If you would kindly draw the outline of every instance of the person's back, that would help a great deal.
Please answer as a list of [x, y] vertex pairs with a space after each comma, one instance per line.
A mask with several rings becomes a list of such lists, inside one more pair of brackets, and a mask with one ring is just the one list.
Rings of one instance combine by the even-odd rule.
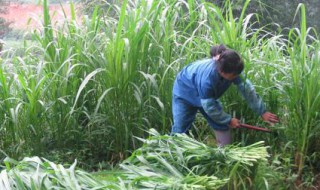
[[213, 97], [217, 99], [226, 91], [233, 82], [239, 82], [240, 78], [237, 78], [231, 81], [225, 79], [219, 75], [217, 68], [217, 62], [212, 59], [205, 59], [203, 60], [197, 61], [188, 65], [183, 69], [179, 72], [176, 78], [173, 89], [173, 94], [174, 94], [186, 100], [191, 104], [198, 107], [201, 107], [201, 99], [205, 99], [208, 98]]

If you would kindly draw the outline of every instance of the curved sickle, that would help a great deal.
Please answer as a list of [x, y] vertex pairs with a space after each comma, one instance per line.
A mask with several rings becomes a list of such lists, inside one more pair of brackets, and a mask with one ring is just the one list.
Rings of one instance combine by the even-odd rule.
[[273, 132], [269, 129], [263, 128], [261, 127], [253, 126], [246, 124], [240, 124], [240, 127], [251, 129], [265, 132]]

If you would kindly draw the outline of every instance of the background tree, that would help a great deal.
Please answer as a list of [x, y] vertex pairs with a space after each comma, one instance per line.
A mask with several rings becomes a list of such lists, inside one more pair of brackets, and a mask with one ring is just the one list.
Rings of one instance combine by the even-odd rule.
[[[289, 28], [298, 26], [299, 22], [299, 15], [294, 19], [297, 7], [299, 3], [305, 4], [307, 11], [307, 27], [314, 27], [319, 33], [320, 29], [320, 23], [317, 21], [320, 16], [320, 6], [318, 6], [319, 2], [318, 0], [281, 0], [283, 1], [275, 0], [252, 0], [248, 8], [247, 9], [247, 13], [258, 13], [260, 17], [259, 19], [260, 23], [256, 27], [258, 28], [267, 25], [270, 31], [276, 31], [281, 28]], [[85, 5], [84, 8], [86, 12], [92, 12], [93, 8], [98, 5], [105, 8], [105, 10], [108, 10], [109, 5], [117, 2], [121, 2], [123, 0], [94, 0], [90, 1], [86, 0], [78, 0]], [[230, 0], [235, 15], [241, 14], [243, 6], [245, 0]], [[211, 2], [222, 8], [225, 4], [225, 0], [207, 0], [207, 2]]]
[[[320, 23], [317, 21], [320, 16], [320, 6], [318, 6], [319, 2], [318, 0], [284, 0], [280, 1], [276, 0], [252, 0], [247, 9], [247, 13], [258, 13], [259, 15], [260, 24], [257, 28], [268, 25], [266, 26], [272, 31], [276, 31], [281, 28], [283, 29], [286, 28], [286, 29], [299, 26], [300, 19], [298, 15], [300, 14], [296, 15], [296, 11], [299, 3], [303, 3], [306, 8], [307, 23], [307, 27], [314, 27], [319, 33], [320, 29]], [[230, 0], [234, 11], [235, 15], [240, 15], [242, 11], [243, 5], [246, 0]], [[206, 0], [215, 4], [220, 7], [222, 7], [225, 5], [224, 0]]]

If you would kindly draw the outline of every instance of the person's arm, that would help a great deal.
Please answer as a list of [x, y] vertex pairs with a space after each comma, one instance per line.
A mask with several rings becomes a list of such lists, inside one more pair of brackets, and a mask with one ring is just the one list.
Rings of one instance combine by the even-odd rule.
[[231, 117], [232, 116], [223, 111], [223, 109], [219, 101], [213, 98], [208, 98], [206, 99], [201, 99], [201, 104], [204, 110], [211, 119], [217, 123], [217, 124], [230, 126], [236, 128], [234, 127], [238, 127], [239, 123], [240, 122], [236, 119]]
[[263, 101], [256, 92], [254, 87], [248, 79], [244, 79], [242, 78], [238, 84], [236, 84], [239, 90], [249, 106], [252, 110], [260, 116], [262, 116], [266, 111], [266, 109]]
[[255, 90], [253, 86], [249, 80], [247, 79], [242, 79], [240, 77], [237, 81], [239, 82], [234, 84], [238, 85], [237, 86], [242, 95], [245, 99], [251, 109], [256, 112], [259, 116], [261, 116], [263, 120], [271, 124], [279, 122], [278, 117], [274, 114], [270, 112], [266, 111], [266, 109], [263, 100], [257, 95]]
[[201, 104], [204, 110], [212, 120], [216, 122], [218, 124], [224, 125], [228, 125], [230, 123], [232, 116], [223, 111], [222, 107], [219, 101], [213, 98], [209, 98], [207, 99], [201, 99]]

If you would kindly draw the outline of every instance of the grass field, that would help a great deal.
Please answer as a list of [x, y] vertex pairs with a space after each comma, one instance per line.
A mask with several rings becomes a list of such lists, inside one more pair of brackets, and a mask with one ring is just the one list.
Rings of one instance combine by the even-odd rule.
[[[319, 143], [320, 115], [318, 111], [320, 104], [320, 83], [318, 75], [320, 71], [320, 43], [312, 28], [307, 28], [305, 5], [299, 4], [296, 13], [300, 20], [299, 27], [286, 30], [288, 35], [283, 35], [282, 31], [269, 31], [265, 28], [255, 28], [256, 15], [245, 13], [250, 0], [244, 2], [239, 18], [233, 15], [233, 4], [227, 0], [223, 9], [213, 4], [187, 0], [146, 0], [136, 1], [125, 0], [115, 4], [93, 8], [92, 13], [77, 22], [75, 4], [70, 4], [70, 18], [56, 28], [47, 1], [43, 1], [43, 16], [37, 19], [42, 28], [33, 31], [23, 42], [23, 49], [17, 54], [14, 49], [1, 54], [0, 75], [0, 153], [5, 164], [0, 184], [21, 185], [21, 189], [31, 189], [35, 184], [29, 179], [39, 179], [37, 185], [58, 186], [79, 186], [89, 189], [106, 185], [100, 181], [93, 180], [90, 172], [78, 171], [77, 167], [93, 172], [115, 168], [114, 172], [95, 173], [96, 179], [114, 180], [125, 170], [125, 179], [116, 184], [110, 184], [115, 188], [144, 187], [166, 189], [198, 187], [205, 189], [227, 185], [228, 189], [307, 189], [318, 188], [320, 150]], [[210, 46], [224, 44], [240, 53], [245, 63], [244, 75], [254, 83], [256, 92], [262, 97], [268, 110], [278, 115], [281, 122], [273, 127], [264, 122], [252, 111], [236, 89], [232, 87], [220, 99], [225, 111], [247, 123], [272, 129], [272, 134], [242, 129], [233, 129], [234, 144], [228, 147], [217, 147], [214, 141], [210, 142], [213, 132], [202, 117], [198, 117], [189, 136], [168, 136], [172, 125], [171, 103], [173, 82], [180, 69], [193, 61], [209, 57]], [[21, 46], [10, 37], [9, 43], [12, 47]], [[53, 162], [38, 158], [42, 156]], [[26, 158], [31, 155], [39, 157]]]

